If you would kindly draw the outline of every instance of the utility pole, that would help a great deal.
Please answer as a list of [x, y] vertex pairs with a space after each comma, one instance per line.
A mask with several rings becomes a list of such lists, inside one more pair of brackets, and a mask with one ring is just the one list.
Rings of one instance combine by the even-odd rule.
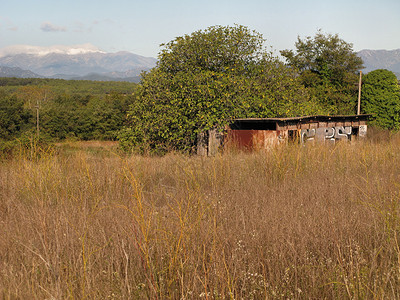
[[358, 101], [357, 115], [360, 115], [361, 101], [361, 93], [362, 77], [362, 71], [360, 71], [359, 80], [359, 86]]

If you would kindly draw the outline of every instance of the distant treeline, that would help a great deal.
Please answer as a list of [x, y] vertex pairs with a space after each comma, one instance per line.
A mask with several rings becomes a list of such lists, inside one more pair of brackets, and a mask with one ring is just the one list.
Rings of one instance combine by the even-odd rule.
[[80, 80], [75, 80], [32, 78], [0, 77], [0, 91], [15, 92], [22, 86], [45, 86], [51, 88], [53, 93], [79, 94], [102, 95], [112, 93], [118, 93], [125, 94], [132, 93], [137, 84], [133, 83], [120, 81], [102, 81]]
[[114, 140], [121, 127], [125, 125], [125, 117], [130, 104], [134, 101], [134, 95], [137, 85], [129, 82], [108, 82], [63, 80], [59, 79], [15, 78], [0, 78], [0, 142], [4, 147], [4, 143], [18, 139], [37, 138], [37, 128], [39, 128], [39, 136], [41, 140], [54, 142], [68, 138], [84, 140], [96, 139], [103, 140]]

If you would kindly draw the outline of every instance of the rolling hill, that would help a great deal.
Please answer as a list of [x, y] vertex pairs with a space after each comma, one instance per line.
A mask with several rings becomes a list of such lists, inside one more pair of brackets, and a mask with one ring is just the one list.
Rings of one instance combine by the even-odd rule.
[[[44, 55], [27, 53], [8, 54], [0, 57], [0, 66], [10, 68], [14, 68], [14, 71], [8, 69], [2, 73], [5, 76], [26, 77], [29, 72], [33, 73], [30, 76], [67, 79], [86, 79], [95, 78], [99, 80], [121, 80], [138, 81], [140, 73], [150, 69], [156, 65], [156, 59], [151, 57], [145, 57], [128, 52], [118, 52], [114, 53], [94, 52], [72, 54], [52, 52]], [[22, 70], [27, 70], [25, 75], [20, 75]]]
[[33, 72], [28, 70], [24, 70], [18, 67], [10, 67], [0, 66], [0, 77], [8, 77], [27, 78], [41, 78], [44, 76], [41, 76]]
[[363, 50], [357, 53], [363, 59], [365, 68], [363, 72], [367, 73], [373, 70], [380, 69], [386, 69], [391, 71], [395, 73], [400, 80], [400, 49], [393, 50]]
[[[38, 47], [28, 46], [24, 46], [25, 50], [17, 52], [7, 51], [0, 51], [0, 77], [18, 77], [22, 78], [35, 77], [59, 78], [65, 79], [99, 80], [106, 81], [111, 80], [139, 82], [141, 72], [149, 70], [155, 66], [157, 61], [155, 58], [142, 56], [129, 52], [124, 51], [113, 53], [105, 53], [95, 48], [85, 49], [66, 49], [53, 48], [48, 51], [38, 51]], [[365, 67], [364, 74], [377, 69], [386, 69], [395, 73], [400, 80], [400, 49], [392, 50], [370, 50], [366, 49], [358, 52], [358, 56], [363, 59]], [[36, 50], [31, 52], [32, 47]]]

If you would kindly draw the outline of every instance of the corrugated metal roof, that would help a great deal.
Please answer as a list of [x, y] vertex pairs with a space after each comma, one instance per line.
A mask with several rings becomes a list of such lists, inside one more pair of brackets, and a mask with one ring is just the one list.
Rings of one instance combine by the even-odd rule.
[[276, 122], [297, 121], [304, 121], [313, 120], [317, 121], [322, 120], [331, 120], [356, 119], [361, 119], [366, 120], [372, 117], [372, 115], [366, 114], [361, 114], [359, 115], [327, 115], [305, 116], [298, 117], [278, 118], [240, 118], [232, 120], [241, 122], [244, 121], [253, 122], [251, 121], [258, 122]]
[[[229, 127], [236, 130], [285, 130], [304, 129], [314, 127], [329, 127], [328, 124], [334, 126], [358, 126], [362, 123], [366, 123], [371, 117], [371, 115], [364, 114], [362, 115], [335, 115], [329, 116], [325, 115], [309, 116], [285, 118], [245, 118], [233, 120]], [[336, 125], [332, 125], [333, 122]]]

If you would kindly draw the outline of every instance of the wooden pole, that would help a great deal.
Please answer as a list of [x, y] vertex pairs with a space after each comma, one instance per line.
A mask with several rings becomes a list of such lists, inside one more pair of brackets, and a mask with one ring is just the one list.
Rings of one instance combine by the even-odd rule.
[[357, 115], [360, 115], [361, 101], [361, 93], [362, 77], [362, 71], [360, 71], [359, 80], [359, 86], [358, 101]]

